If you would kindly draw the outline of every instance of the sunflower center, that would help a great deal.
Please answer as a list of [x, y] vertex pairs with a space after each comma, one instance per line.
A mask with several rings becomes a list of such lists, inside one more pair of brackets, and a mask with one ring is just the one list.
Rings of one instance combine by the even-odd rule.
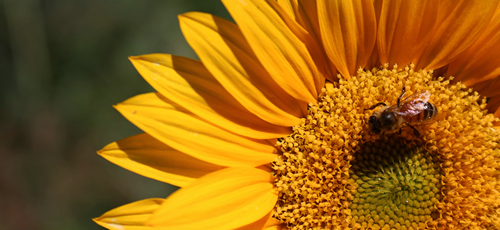
[[405, 143], [402, 138], [393, 135], [375, 142], [367, 142], [355, 154], [355, 159], [351, 162], [352, 166], [349, 171], [350, 177], [349, 181], [353, 186], [352, 193], [354, 197], [349, 207], [356, 228], [366, 228], [370, 225], [374, 228], [394, 228], [399, 229], [403, 226], [417, 228], [425, 228], [425, 222], [434, 220], [432, 215], [436, 216], [434, 204], [441, 199], [441, 185], [438, 159], [425, 150], [417, 143]]
[[[479, 95], [460, 83], [452, 84], [442, 78], [434, 78], [431, 71], [414, 71], [412, 65], [402, 69], [385, 67], [366, 71], [360, 70], [354, 78], [340, 79], [338, 83], [327, 83], [315, 105], [309, 104], [308, 114], [289, 136], [281, 138], [277, 143], [282, 153], [277, 161], [273, 163], [276, 189], [279, 193], [279, 199], [276, 205], [274, 217], [293, 229], [405, 229], [475, 227], [491, 229], [500, 222], [500, 172], [500, 133], [492, 128], [495, 118], [485, 110], [486, 99], [480, 100]], [[407, 96], [426, 89], [431, 95], [429, 101], [433, 103], [439, 112], [438, 119], [430, 123], [416, 126], [421, 136], [415, 136], [413, 128], [404, 125], [392, 134], [372, 134], [367, 122], [374, 111], [367, 109], [380, 102], [394, 106], [405, 85]]]

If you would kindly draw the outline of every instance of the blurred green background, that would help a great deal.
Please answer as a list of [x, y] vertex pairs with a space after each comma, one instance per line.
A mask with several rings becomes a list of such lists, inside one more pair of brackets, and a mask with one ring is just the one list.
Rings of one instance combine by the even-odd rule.
[[4, 0], [0, 0], [0, 230], [13, 230], [104, 229], [90, 220], [111, 209], [137, 200], [154, 197], [167, 197], [176, 187], [137, 175], [110, 163], [97, 155], [95, 151], [109, 143], [141, 132], [110, 106], [135, 95], [154, 91], [139, 75], [127, 59], [128, 56], [152, 53], [168, 53], [196, 58], [194, 53], [185, 41], [178, 26], [177, 14], [193, 11], [204, 11], [229, 19], [228, 14], [219, 0]]

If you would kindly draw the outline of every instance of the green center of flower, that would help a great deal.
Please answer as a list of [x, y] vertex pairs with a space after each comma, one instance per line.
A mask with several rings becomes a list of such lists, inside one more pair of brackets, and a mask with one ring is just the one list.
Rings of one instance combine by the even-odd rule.
[[410, 144], [404, 143], [404, 140], [393, 135], [374, 142], [367, 142], [355, 154], [355, 159], [351, 161], [350, 176], [349, 182], [355, 187], [351, 193], [355, 196], [349, 207], [356, 228], [366, 228], [370, 226], [374, 228], [394, 228], [399, 229], [404, 226], [416, 229], [425, 227], [425, 221], [433, 221], [433, 213], [439, 217], [434, 206], [441, 197], [440, 193], [441, 189], [440, 172], [438, 159], [415, 143]]

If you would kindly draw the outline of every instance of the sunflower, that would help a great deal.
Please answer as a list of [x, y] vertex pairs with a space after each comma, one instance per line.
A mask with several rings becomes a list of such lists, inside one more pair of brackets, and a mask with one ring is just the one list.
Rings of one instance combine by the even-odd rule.
[[[107, 229], [143, 230], [154, 229], [500, 229], [500, 57], [500, 8], [498, 0], [403, 0], [350, 0], [222, 0], [236, 24], [206, 13], [192, 12], [178, 16], [183, 34], [201, 61], [165, 54], [152, 54], [129, 58], [142, 77], [158, 92], [139, 95], [114, 106], [120, 113], [145, 132], [107, 145], [98, 153], [109, 161], [144, 176], [181, 187], [166, 199], [155, 198], [139, 201], [116, 208], [93, 220]], [[404, 126], [396, 132], [373, 134], [366, 122], [373, 113], [369, 108], [380, 102], [395, 106], [404, 87], [409, 96], [427, 90], [438, 115], [427, 123], [413, 127]]]

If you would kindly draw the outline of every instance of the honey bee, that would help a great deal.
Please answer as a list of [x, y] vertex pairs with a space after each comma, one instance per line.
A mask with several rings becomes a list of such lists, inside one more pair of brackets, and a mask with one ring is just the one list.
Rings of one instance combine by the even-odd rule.
[[427, 91], [421, 91], [416, 93], [401, 100], [401, 98], [405, 95], [406, 91], [405, 87], [403, 86], [401, 95], [398, 98], [396, 105], [389, 106], [382, 102], [376, 104], [370, 107], [370, 111], [379, 106], [382, 106], [370, 116], [368, 123], [371, 131], [376, 134], [388, 132], [389, 133], [394, 132], [399, 129], [399, 133], [401, 133], [401, 128], [405, 125], [413, 129], [414, 136], [420, 137], [420, 132], [413, 126], [426, 124], [434, 121], [434, 119], [438, 113], [438, 110], [435, 105], [428, 101], [431, 94]]

